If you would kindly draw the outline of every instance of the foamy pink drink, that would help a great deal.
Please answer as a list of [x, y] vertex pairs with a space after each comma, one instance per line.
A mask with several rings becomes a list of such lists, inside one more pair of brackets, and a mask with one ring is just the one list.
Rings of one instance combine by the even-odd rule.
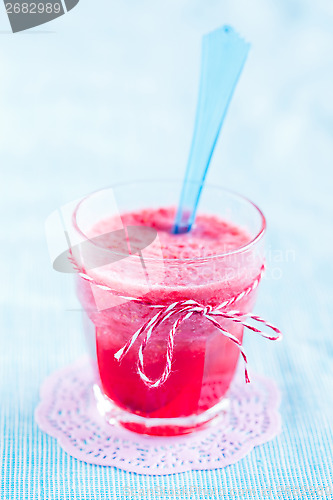
[[[261, 271], [263, 260], [249, 228], [219, 215], [199, 212], [191, 232], [179, 235], [171, 234], [175, 211], [174, 205], [119, 212], [123, 227], [149, 227], [156, 230], [158, 238], [143, 253], [148, 282], [144, 280], [141, 266], [129, 264], [126, 258], [86, 271], [94, 283], [99, 283], [116, 292], [113, 298], [110, 291], [93, 288], [89, 281], [78, 277], [77, 288], [78, 296], [90, 320], [90, 337], [94, 341], [100, 390], [106, 400], [120, 410], [120, 424], [138, 432], [169, 435], [189, 432], [205, 424], [211, 420], [226, 397], [229, 386], [234, 376], [240, 352], [240, 348], [201, 314], [194, 314], [180, 324], [175, 335], [172, 361], [170, 374], [162, 384], [156, 387], [149, 386], [138, 372], [139, 349], [143, 339], [139, 337], [120, 362], [115, 356], [137, 330], [150, 320], [157, 312], [154, 306], [161, 307], [190, 299], [203, 306], [215, 307], [247, 291], [246, 295], [237, 302], [237, 310], [244, 313], [252, 310], [256, 293], [255, 283]], [[148, 379], [157, 380], [165, 369], [168, 338], [176, 315], [157, 326], [144, 350], [144, 369]], [[86, 234], [89, 238], [112, 233], [119, 228], [119, 216], [100, 217], [86, 228]], [[217, 318], [220, 325], [242, 342], [243, 326], [224, 318]], [[124, 243], [119, 240], [119, 249], [113, 238], [111, 251], [118, 252]], [[132, 259], [140, 260], [133, 254]], [[107, 250], [107, 237], [104, 244]], [[149, 272], [153, 278], [149, 280]]]

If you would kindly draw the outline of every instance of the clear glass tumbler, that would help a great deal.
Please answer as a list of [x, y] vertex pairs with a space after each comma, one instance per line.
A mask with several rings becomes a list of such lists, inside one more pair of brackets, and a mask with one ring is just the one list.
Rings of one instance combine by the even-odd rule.
[[[221, 253], [206, 255], [204, 245], [200, 257], [193, 258], [184, 244], [184, 258], [164, 259], [158, 235], [148, 232], [135, 234], [136, 227], [122, 227], [121, 214], [145, 208], [176, 207], [181, 187], [181, 181], [144, 181], [116, 185], [91, 194], [79, 202], [72, 216], [73, 231], [82, 243], [73, 250], [73, 258], [80, 272], [76, 277], [77, 294], [84, 310], [84, 323], [92, 361], [96, 371], [95, 393], [99, 410], [110, 423], [121, 425], [135, 432], [156, 435], [174, 435], [187, 433], [214, 422], [226, 411], [228, 403], [227, 392], [235, 372], [240, 353], [239, 346], [229, 338], [233, 336], [242, 344], [243, 326], [224, 317], [215, 317], [227, 335], [203, 314], [224, 303], [223, 311], [235, 310], [245, 313], [252, 310], [263, 264], [263, 236], [265, 232], [265, 219], [259, 208], [246, 198], [222, 188], [206, 185], [198, 208], [200, 213], [216, 215], [247, 231], [251, 239], [245, 246]], [[140, 364], [149, 380], [158, 380], [164, 372], [170, 356], [170, 332], [179, 316], [177, 312], [157, 323], [149, 334], [147, 323], [162, 310], [166, 316], [168, 307], [179, 307], [189, 300], [199, 305], [196, 311], [178, 323], [173, 338], [172, 355], [167, 375], [157, 386], [148, 385], [140, 373]], [[110, 240], [110, 235], [92, 233], [91, 228], [100, 221], [111, 217], [118, 222]], [[121, 360], [116, 355], [145, 324], [147, 326], [129, 348]], [[231, 302], [237, 297], [237, 305]]]

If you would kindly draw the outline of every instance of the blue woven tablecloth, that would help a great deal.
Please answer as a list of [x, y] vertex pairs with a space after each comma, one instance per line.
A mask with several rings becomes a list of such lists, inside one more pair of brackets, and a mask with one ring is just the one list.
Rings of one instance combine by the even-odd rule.
[[[10, 35], [2, 15], [0, 100], [2, 109], [1, 150], [1, 275], [0, 386], [0, 499], [79, 500], [205, 498], [256, 499], [333, 498], [333, 390], [332, 251], [333, 245], [332, 158], [332, 11], [330, 2], [266, 2], [258, 0], [250, 4], [230, 1], [208, 5], [183, 0], [159, 5], [148, 1], [115, 6], [105, 0], [97, 7], [82, 1], [72, 12], [49, 25], [40, 34]], [[39, 386], [48, 374], [78, 358], [85, 350], [79, 313], [70, 310], [78, 307], [70, 278], [51, 269], [44, 233], [45, 218], [62, 204], [115, 181], [141, 177], [176, 176], [183, 172], [192, 129], [201, 34], [225, 22], [231, 23], [253, 42], [252, 52], [230, 110], [208, 180], [226, 185], [254, 199], [266, 214], [269, 225], [266, 242], [268, 270], [260, 291], [255, 311], [281, 328], [285, 341], [277, 344], [246, 334], [245, 342], [251, 369], [275, 378], [282, 392], [283, 433], [274, 440], [254, 449], [246, 458], [224, 469], [151, 477], [80, 463], [61, 450], [54, 439], [39, 431], [32, 416], [39, 399]]]

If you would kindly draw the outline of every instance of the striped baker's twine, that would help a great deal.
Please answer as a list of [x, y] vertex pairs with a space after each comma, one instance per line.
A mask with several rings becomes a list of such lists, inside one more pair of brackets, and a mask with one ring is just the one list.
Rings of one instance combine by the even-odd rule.
[[[203, 305], [193, 300], [188, 300], [178, 301], [168, 305], [157, 305], [148, 303], [142, 298], [137, 298], [129, 297], [117, 294], [117, 291], [103, 284], [98, 283], [92, 278], [80, 270], [74, 261], [71, 259], [80, 277], [102, 290], [116, 294], [121, 298], [141, 303], [160, 310], [148, 321], [137, 330], [121, 349], [119, 349], [114, 355], [119, 364], [138, 338], [143, 335], [143, 340], [140, 345], [138, 353], [138, 365], [137, 367], [140, 377], [149, 388], [161, 387], [169, 377], [171, 370], [174, 350], [175, 336], [180, 325], [194, 314], [199, 314], [211, 322], [221, 333], [232, 341], [239, 349], [245, 364], [245, 379], [247, 383], [250, 382], [247, 366], [247, 358], [242, 346], [241, 341], [227, 330], [221, 326], [215, 317], [220, 317], [241, 325], [246, 328], [270, 340], [282, 340], [282, 334], [280, 330], [263, 319], [259, 316], [235, 310], [230, 310], [226, 311], [225, 309], [237, 303], [256, 289], [263, 275], [265, 268], [263, 264], [259, 274], [252, 284], [241, 293], [223, 302], [216, 307], [209, 305]], [[168, 319], [178, 315], [173, 324], [169, 332], [166, 352], [166, 359], [164, 371], [158, 379], [154, 380], [148, 377], [145, 372], [144, 363], [144, 351], [152, 335], [157, 327]], [[247, 323], [246, 317], [264, 325], [274, 333], [266, 333], [259, 329]]]
[[[221, 326], [215, 317], [220, 317], [242, 325], [244, 327], [270, 340], [282, 340], [282, 334], [279, 329], [267, 322], [259, 316], [234, 310], [226, 312], [221, 310], [231, 303], [237, 302], [251, 291], [259, 284], [255, 281], [251, 287], [237, 296], [216, 307], [209, 305], [203, 305], [193, 300], [181, 301], [175, 302], [168, 306], [160, 306], [162, 309], [140, 328], [136, 331], [126, 344], [119, 350], [113, 355], [120, 363], [139, 336], [143, 334], [144, 338], [139, 348], [138, 355], [138, 372], [141, 378], [146, 385], [151, 388], [160, 387], [168, 378], [171, 372], [174, 347], [174, 339], [180, 325], [194, 314], [199, 314], [208, 320], [225, 336], [235, 343], [239, 349], [245, 364], [245, 379], [247, 383], [250, 382], [247, 367], [247, 358], [242, 346], [241, 342], [237, 337]], [[146, 375], [144, 367], [144, 350], [148, 343], [154, 331], [158, 326], [169, 318], [178, 315], [171, 328], [168, 337], [165, 367], [161, 376], [155, 380], [151, 379]], [[273, 334], [264, 332], [246, 322], [246, 317], [264, 325], [275, 333]]]
[[[141, 304], [146, 304], [152, 307], [157, 308], [163, 308], [166, 306], [153, 304], [149, 301], [145, 301], [142, 297], [138, 298], [127, 296], [122, 295], [116, 290], [104, 284], [96, 282], [94, 279], [82, 271], [77, 264], [70, 251], [69, 257], [68, 257], [72, 264], [74, 269], [77, 273], [83, 280], [88, 281], [92, 285], [104, 291], [110, 292], [118, 297], [123, 299], [137, 302]], [[256, 289], [265, 271], [265, 265], [262, 265], [259, 275], [257, 277], [251, 285], [238, 295], [229, 299], [225, 301], [215, 308], [216, 310], [224, 308], [229, 306], [239, 301], [251, 293], [255, 289]]]

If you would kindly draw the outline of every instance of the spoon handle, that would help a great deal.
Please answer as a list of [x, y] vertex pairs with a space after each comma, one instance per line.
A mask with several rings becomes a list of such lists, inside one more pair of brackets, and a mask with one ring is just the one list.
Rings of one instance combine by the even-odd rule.
[[250, 45], [245, 42], [230, 26], [224, 26], [203, 37], [202, 50], [201, 75], [195, 125], [189, 157], [179, 205], [173, 230], [174, 234], [189, 232], [194, 221], [200, 196], [208, 169], [219, 134], [230, 102], [238, 80], [247, 57]]

